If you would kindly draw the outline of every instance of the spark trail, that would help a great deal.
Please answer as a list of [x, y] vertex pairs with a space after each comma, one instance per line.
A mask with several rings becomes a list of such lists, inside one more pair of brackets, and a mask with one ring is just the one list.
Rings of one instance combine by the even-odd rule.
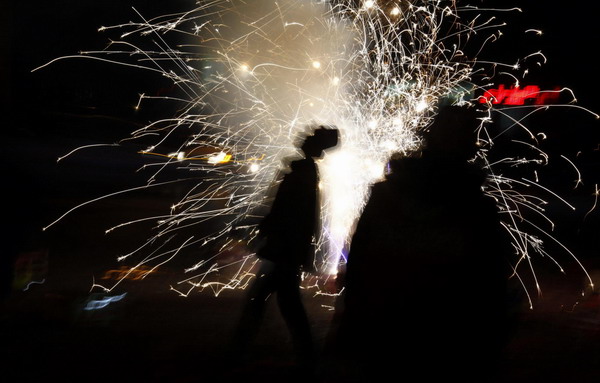
[[[214, 0], [190, 4], [190, 11], [148, 19], [136, 12], [139, 21], [101, 28], [105, 33], [122, 32], [105, 50], [83, 52], [75, 57], [109, 62], [149, 71], [172, 81], [178, 88], [177, 95], [160, 98], [181, 104], [178, 116], [155, 121], [132, 133], [130, 140], [149, 144], [139, 153], [156, 160], [147, 166], [157, 171], [148, 180], [149, 187], [166, 168], [186, 169], [199, 180], [166, 216], [156, 218], [156, 232], [135, 251], [120, 257], [121, 262], [132, 258], [139, 268], [162, 264], [183, 251], [211, 245], [214, 251], [185, 270], [187, 274], [173, 289], [185, 296], [196, 288], [213, 288], [217, 295], [224, 288], [245, 287], [255, 259], [247, 255], [227, 264], [218, 264], [218, 257], [237, 248], [240, 241], [231, 233], [243, 227], [248, 240], [256, 233], [251, 217], [260, 215], [283, 159], [297, 154], [294, 144], [305, 132], [307, 126], [334, 125], [341, 131], [341, 146], [320, 161], [323, 233], [316, 239], [319, 255], [317, 268], [323, 275], [334, 274], [348, 247], [353, 226], [367, 200], [370, 186], [384, 176], [386, 163], [394, 155], [406, 155], [419, 149], [419, 132], [428, 126], [440, 103], [462, 103], [482, 107], [479, 159], [487, 162], [490, 182], [486, 192], [498, 201], [505, 227], [514, 240], [517, 273], [535, 252], [545, 255], [538, 234], [546, 233], [527, 218], [530, 213], [544, 216], [544, 199], [516, 191], [515, 185], [542, 188], [533, 181], [508, 179], [494, 169], [517, 163], [543, 163], [544, 153], [534, 158], [509, 158], [487, 161], [499, 134], [486, 129], [495, 108], [491, 102], [481, 104], [475, 94], [490, 87], [499, 76], [511, 78], [518, 87], [521, 65], [479, 60], [477, 56], [498, 39], [505, 24], [496, 15], [521, 11], [517, 9], [484, 9], [443, 0], [403, 1], [345, 1], [255, 0], [251, 2]], [[182, 234], [185, 230], [209, 224], [217, 228], [212, 235], [198, 237]], [[216, 281], [210, 277], [226, 268], [231, 270], [229, 282]], [[539, 51], [526, 57], [533, 67], [547, 60]], [[529, 132], [522, 119], [515, 119], [509, 128]], [[141, 95], [137, 107], [142, 108], [150, 96]], [[532, 113], [544, 108], [532, 105]], [[536, 145], [533, 133], [529, 144]]]

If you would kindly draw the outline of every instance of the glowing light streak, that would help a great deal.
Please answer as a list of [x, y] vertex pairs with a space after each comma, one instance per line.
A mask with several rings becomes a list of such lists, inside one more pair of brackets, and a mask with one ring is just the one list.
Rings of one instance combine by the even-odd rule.
[[[493, 137], [491, 139], [492, 141], [496, 139], [505, 134], [516, 126], [520, 128], [528, 134], [531, 139], [537, 143], [536, 137], [533, 133], [523, 122], [526, 118], [539, 111], [543, 108], [549, 108], [546, 106], [544, 107], [536, 107], [524, 117], [517, 119], [508, 113], [503, 110], [499, 109], [495, 109], [495, 113], [496, 112], [508, 118], [513, 123], [499, 132]], [[517, 108], [527, 108], [527, 106], [518, 106], [510, 109], [514, 110]]]
[[137, 190], [141, 190], [153, 187], [161, 186], [175, 183], [185, 181], [183, 180], [174, 180], [170, 181], [166, 181], [161, 183], [156, 183], [152, 185], [147, 185], [141, 186], [119, 191], [105, 195], [99, 197], [85, 202], [78, 205], [68, 210], [55, 220], [42, 229], [45, 231], [60, 221], [65, 217], [74, 211], [79, 209], [84, 206], [97, 202], [104, 199], [118, 195], [123, 194]]
[[551, 190], [533, 181], [528, 180], [524, 178], [523, 177], [523, 181], [530, 183], [542, 189], [551, 194], [561, 201], [566, 205], [573, 210], [577, 210], [576, 209], [573, 205], [569, 203], [563, 198]]
[[529, 101], [536, 105], [544, 105], [556, 103], [559, 100], [560, 90], [548, 91], [540, 91], [539, 87], [534, 85], [530, 85], [523, 88], [516, 86], [506, 89], [503, 84], [496, 89], [490, 89], [484, 92], [484, 95], [479, 98], [479, 103], [487, 103], [507, 105], [524, 105]]
[[137, 268], [130, 268], [123, 266], [119, 269], [115, 269], [106, 271], [104, 275], [101, 279], [115, 279], [119, 280], [123, 279], [140, 280], [152, 272], [149, 267], [145, 266], [140, 266]]
[[221, 164], [229, 162], [231, 158], [231, 155], [223, 152], [221, 152], [208, 158], [208, 163], [213, 164]]
[[548, 238], [561, 247], [564, 251], [568, 253], [571, 257], [578, 265], [584, 273], [589, 284], [592, 288], [594, 285], [593, 281], [590, 275], [585, 267], [572, 251], [569, 249], [562, 243], [554, 237], [550, 235], [544, 230], [538, 226], [529, 221], [525, 222], [532, 226], [536, 229], [536, 230], [543, 234]]
[[549, 156], [539, 148], [536, 146], [529, 143], [518, 140], [512, 140], [512, 142], [519, 143], [525, 145], [531, 149], [538, 152], [539, 156], [543, 159], [537, 160], [533, 159], [529, 161], [530, 160], [527, 160], [527, 162], [531, 162], [530, 161], [535, 162], [541, 165], [545, 165], [548, 164], [549, 160]]
[[[210, 286], [217, 297], [224, 289], [245, 289], [248, 285], [249, 281], [257, 275], [248, 271], [252, 269], [257, 262], [256, 259], [250, 256], [246, 256], [240, 260], [223, 266], [219, 266], [216, 264], [212, 264], [206, 272], [192, 276], [177, 283], [178, 285], [187, 284], [191, 287], [185, 292], [181, 291], [171, 286], [171, 290], [175, 291], [181, 296], [186, 297], [193, 291], [198, 288], [203, 289]], [[205, 282], [206, 279], [210, 274], [217, 273], [222, 269], [231, 267], [239, 263], [237, 270], [232, 278], [227, 283], [219, 282]], [[248, 263], [250, 263], [250, 268], [246, 267]]]
[[596, 184], [595, 187], [595, 191], [593, 195], [595, 196], [594, 202], [592, 206], [585, 215], [584, 218], [585, 220], [589, 214], [593, 211], [594, 211], [597, 206], [598, 198], [599, 194], [600, 196], [600, 191], [598, 187], [598, 184]]
[[560, 157], [567, 161], [573, 168], [576, 172], [577, 174], [577, 178], [575, 181], [575, 186], [572, 188], [576, 189], [581, 183], [582, 185], [582, 177], [580, 172], [576, 165], [569, 159], [565, 156], [564, 155], [560, 155]]
[[92, 145], [88, 145], [82, 146], [72, 150], [68, 153], [62, 156], [57, 159], [57, 163], [68, 157], [72, 155], [76, 152], [80, 150], [86, 149], [94, 147], [114, 147], [119, 145], [117, 144], [90, 144]]
[[23, 291], [28, 291], [31, 286], [35, 284], [43, 284], [47, 281], [46, 280], [44, 277], [42, 280], [38, 281], [31, 281], [28, 283], [27, 284], [25, 288], [23, 288]]
[[537, 34], [539, 36], [540, 36], [544, 33], [543, 32], [542, 30], [534, 29], [529, 29], [525, 31], [526, 33], [531, 32]]
[[121, 301], [128, 293], [124, 293], [116, 296], [111, 296], [105, 297], [101, 299], [93, 299], [88, 301], [86, 305], [83, 309], [85, 311], [90, 311], [102, 309], [106, 307], [111, 303]]

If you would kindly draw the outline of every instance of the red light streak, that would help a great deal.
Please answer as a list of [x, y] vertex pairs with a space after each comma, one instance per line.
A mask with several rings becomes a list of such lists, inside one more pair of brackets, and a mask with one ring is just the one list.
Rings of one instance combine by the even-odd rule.
[[490, 89], [484, 92], [483, 96], [479, 96], [479, 103], [486, 103], [508, 105], [546, 105], [558, 102], [560, 95], [560, 91], [556, 90], [540, 91], [539, 87], [535, 85], [530, 85], [523, 88], [511, 86], [509, 89], [505, 88], [504, 85], [500, 85], [497, 89]]

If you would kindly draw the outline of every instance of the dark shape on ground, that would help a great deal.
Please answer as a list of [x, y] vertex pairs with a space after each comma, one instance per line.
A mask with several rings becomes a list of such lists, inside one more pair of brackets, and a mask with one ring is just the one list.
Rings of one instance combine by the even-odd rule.
[[345, 289], [341, 310], [337, 313], [328, 356], [333, 359], [328, 373], [333, 381], [371, 382], [397, 373], [423, 381], [438, 381], [456, 378], [466, 382], [483, 382], [491, 372], [493, 363], [506, 340], [506, 286], [509, 268], [506, 257], [511, 245], [501, 227], [494, 201], [484, 195], [481, 188], [486, 178], [481, 168], [467, 162], [476, 152], [474, 133], [476, 121], [472, 112], [458, 107], [447, 107], [441, 111], [425, 135], [425, 148], [419, 156], [390, 161], [391, 172], [386, 180], [375, 185], [353, 236], [345, 277]]
[[243, 357], [255, 336], [263, 319], [266, 303], [271, 293], [276, 293], [278, 306], [291, 334], [296, 354], [301, 367], [312, 370], [316, 362], [315, 353], [309, 322], [302, 302], [299, 288], [301, 271], [311, 271], [313, 267], [314, 250], [312, 245], [317, 229], [319, 213], [318, 176], [316, 165], [313, 158], [322, 156], [324, 150], [337, 145], [338, 131], [321, 127], [305, 139], [300, 148], [306, 157], [290, 163], [291, 172], [285, 174], [278, 188], [276, 196], [269, 213], [259, 225], [262, 246], [256, 254], [261, 260], [261, 266], [254, 283], [249, 290], [247, 303], [244, 309], [234, 341], [235, 353]]

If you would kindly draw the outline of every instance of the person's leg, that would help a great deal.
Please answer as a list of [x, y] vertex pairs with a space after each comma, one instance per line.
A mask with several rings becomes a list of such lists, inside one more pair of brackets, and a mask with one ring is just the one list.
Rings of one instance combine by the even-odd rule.
[[314, 346], [309, 321], [302, 301], [299, 287], [300, 281], [299, 273], [294, 270], [276, 270], [277, 286], [277, 299], [280, 310], [283, 317], [291, 334], [295, 351], [300, 363], [312, 368], [315, 362]]
[[255, 279], [248, 292], [245, 304], [242, 310], [238, 326], [234, 335], [232, 352], [239, 358], [243, 358], [247, 348], [254, 340], [259, 330], [263, 318], [267, 300], [276, 288], [276, 282], [273, 263], [269, 261], [261, 261], [262, 263]]

